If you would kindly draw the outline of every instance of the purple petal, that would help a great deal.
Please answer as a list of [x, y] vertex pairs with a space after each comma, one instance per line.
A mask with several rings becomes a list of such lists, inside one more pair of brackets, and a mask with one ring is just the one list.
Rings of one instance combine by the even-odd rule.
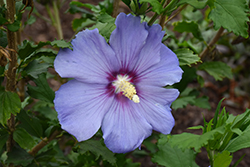
[[164, 35], [164, 33], [162, 30], [161, 26], [157, 24], [151, 26], [149, 27], [146, 23], [144, 24], [149, 33], [145, 44], [142, 49], [138, 57], [138, 59], [132, 62], [131, 65], [133, 67], [133, 71], [138, 74], [139, 74], [160, 61], [160, 56], [161, 42]]
[[133, 105], [137, 105], [138, 110], [142, 111], [141, 112], [141, 114], [153, 128], [153, 130], [155, 130], [164, 134], [169, 134], [171, 131], [175, 123], [175, 121], [171, 113], [171, 110], [169, 106], [164, 106], [158, 103], [153, 100], [151, 100], [143, 96], [141, 97], [140, 98], [140, 103]]
[[112, 48], [115, 52], [120, 65], [123, 69], [131, 71], [130, 70], [130, 63], [134, 63], [133, 62], [136, 58], [140, 52], [146, 41], [148, 34], [147, 30], [145, 28], [144, 24], [140, 24], [140, 18], [131, 15], [127, 15], [123, 13], [122, 13], [117, 16], [116, 23], [116, 28], [112, 33], [110, 37], [110, 41], [109, 41]]
[[159, 63], [149, 68], [143, 72], [138, 75], [136, 79], [135, 77], [136, 82], [138, 82], [143, 85], [151, 85], [160, 86], [171, 85], [175, 83], [180, 81], [182, 76], [183, 71], [182, 70], [179, 66], [179, 62], [177, 56], [168, 48], [163, 44], [161, 44], [161, 48], [160, 53], [161, 59]]
[[121, 103], [117, 101], [115, 101], [109, 111], [105, 116], [102, 124], [102, 128], [104, 141], [107, 147], [112, 151], [116, 153], [125, 153], [133, 150], [140, 146], [144, 139], [151, 135], [152, 129], [152, 128], [147, 122], [141, 115], [140, 112], [141, 112], [137, 106], [131, 105], [131, 104], [135, 102], [129, 101], [125, 103]]
[[137, 94], [138, 94], [140, 98], [145, 98], [150, 101], [153, 101], [154, 103], [158, 103], [164, 106], [167, 105], [167, 106], [171, 106], [171, 103], [176, 100], [179, 95], [179, 91], [176, 89], [168, 89], [161, 87], [157, 86], [147, 85], [138, 84], [137, 86], [136, 84]]
[[61, 77], [72, 78], [85, 82], [92, 83], [108, 83], [107, 76], [112, 72], [118, 70], [118, 63], [114, 53], [110, 46], [106, 42], [104, 38], [100, 35], [97, 29], [92, 30], [87, 30], [80, 32], [76, 35], [76, 38], [72, 40], [73, 50], [67, 49], [61, 49], [58, 54], [55, 60], [55, 68]]
[[105, 114], [109, 109], [114, 99], [104, 92], [106, 91], [105, 85], [97, 84], [88, 84], [80, 82], [76, 80], [72, 80], [67, 83], [61, 86], [59, 90], [56, 92], [56, 96], [54, 101], [55, 105], [55, 108], [58, 113], [58, 117], [59, 121], [62, 126], [62, 128], [68, 132], [76, 137], [78, 141], [86, 140], [90, 138], [97, 132], [101, 125], [101, 123]]

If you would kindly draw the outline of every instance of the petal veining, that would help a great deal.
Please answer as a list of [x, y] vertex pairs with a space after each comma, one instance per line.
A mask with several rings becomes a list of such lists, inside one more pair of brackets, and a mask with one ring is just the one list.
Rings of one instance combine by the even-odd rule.
[[76, 80], [72, 80], [67, 83], [61, 86], [59, 90], [56, 92], [56, 96], [54, 101], [55, 105], [55, 108], [58, 113], [58, 117], [59, 121], [62, 126], [62, 128], [68, 132], [76, 137], [78, 141], [86, 140], [90, 138], [97, 132], [101, 125], [101, 123], [105, 114], [109, 109], [111, 105], [113, 100], [114, 100], [112, 96], [110, 98], [105, 92], [105, 85], [97, 84], [88, 84], [80, 82]]
[[140, 146], [144, 139], [151, 135], [152, 131], [152, 127], [147, 122], [144, 117], [142, 117], [140, 113], [141, 111], [135, 105], [130, 105], [134, 102], [129, 101], [127, 102], [129, 103], [120, 103], [117, 101], [115, 102], [114, 102], [112, 106], [105, 116], [102, 124], [102, 128], [104, 141], [107, 147], [112, 151], [116, 153], [125, 153], [133, 150], [139, 147], [141, 147]]
[[[143, 96], [142, 98], [141, 96], [141, 100], [137, 107], [141, 112], [141, 114], [153, 128], [153, 130], [155, 130], [164, 134], [169, 134], [171, 131], [175, 123], [175, 121], [171, 113], [171, 110], [169, 106], [164, 106], [158, 103]], [[132, 105], [134, 105], [133, 103]]]
[[146, 22], [145, 24], [144, 22], [145, 27], [148, 31], [148, 36], [146, 40], [146, 42], [141, 51], [139, 55], [136, 60], [131, 63], [131, 67], [135, 73], [139, 74], [147, 69], [160, 61], [160, 54], [162, 39], [164, 35], [164, 33], [162, 30], [161, 26], [157, 24], [155, 24], [151, 26], [147, 26]]
[[80, 32], [76, 35], [76, 38], [72, 40], [73, 50], [67, 49], [61, 49], [58, 54], [54, 62], [56, 71], [58, 72], [61, 77], [72, 78], [85, 82], [92, 83], [106, 83], [108, 82], [107, 78], [110, 73], [118, 70], [119, 66], [117, 60], [113, 51], [110, 46], [106, 43], [105, 39], [100, 35], [97, 29], [92, 30], [87, 30]]
[[182, 70], [179, 66], [179, 62], [177, 56], [168, 48], [163, 44], [161, 44], [161, 48], [160, 53], [161, 59], [159, 63], [149, 68], [143, 72], [138, 75], [136, 79], [137, 81], [138, 82], [143, 85], [155, 85], [160, 86], [171, 85], [175, 83], [180, 81], [182, 76], [183, 71]]
[[138, 93], [140, 97], [146, 98], [147, 100], [152, 101], [156, 103], [158, 103], [164, 106], [166, 105], [170, 107], [172, 102], [176, 100], [179, 95], [179, 93], [178, 89], [168, 89], [161, 87], [157, 86], [147, 85], [137, 84], [137, 87], [136, 87], [139, 93]]
[[140, 23], [140, 18], [131, 15], [127, 15], [123, 13], [122, 13], [117, 16], [116, 23], [116, 28], [112, 33], [110, 37], [110, 41], [109, 42], [112, 48], [115, 52], [120, 65], [123, 69], [128, 70], [129, 70], [130, 64], [131, 63], [136, 59], [141, 50], [141, 49], [145, 44], [148, 33], [143, 24]]

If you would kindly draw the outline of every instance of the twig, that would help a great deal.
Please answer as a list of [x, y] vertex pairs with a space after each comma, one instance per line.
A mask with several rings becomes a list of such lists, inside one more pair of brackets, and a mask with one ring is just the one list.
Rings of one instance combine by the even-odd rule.
[[[16, 92], [16, 73], [17, 57], [15, 52], [11, 51], [10, 53], [10, 57], [11, 61], [9, 61], [9, 66], [6, 75], [7, 80], [6, 87], [6, 91]], [[6, 144], [7, 148], [7, 152], [10, 152], [13, 146], [14, 146], [13, 133], [15, 129], [15, 117], [12, 113], [11, 116], [9, 120], [7, 121], [7, 125], [9, 129], [10, 134]], [[15, 19], [15, 1], [13, 0], [7, 0], [7, 19], [11, 22], [9, 23], [13, 23]], [[8, 28], [7, 32], [8, 44], [9, 49], [16, 50], [17, 50], [17, 44], [16, 33], [11, 31]], [[8, 165], [10, 166], [10, 167], [14, 165], [12, 164]]]
[[158, 17], [159, 16], [156, 12], [153, 17], [152, 17], [148, 23], [149, 26], [151, 26], [155, 21]]
[[165, 25], [175, 17], [188, 5], [186, 3], [185, 5], [178, 9], [176, 13], [170, 17], [168, 19], [164, 24]]
[[112, 17], [114, 17], [115, 18], [118, 14], [118, 12], [120, 0], [114, 0], [113, 6], [113, 10]]
[[159, 23], [163, 30], [165, 24], [164, 23], [166, 19], [166, 15], [161, 15]]
[[30, 155], [35, 156], [39, 150], [40, 150], [45, 146], [51, 141], [57, 137], [60, 133], [59, 131], [54, 131], [50, 137], [49, 138], [45, 137], [45, 138], [27, 153], [32, 154]]
[[63, 34], [62, 30], [61, 23], [59, 15], [58, 7], [57, 2], [56, 0], [53, 0], [53, 6], [55, 18], [56, 23], [55, 27], [56, 26], [57, 31], [59, 39], [63, 39]]
[[210, 49], [220, 38], [224, 30], [224, 29], [222, 26], [218, 31], [214, 37], [207, 46], [202, 52], [200, 55], [201, 61], [206, 54], [207, 54]]

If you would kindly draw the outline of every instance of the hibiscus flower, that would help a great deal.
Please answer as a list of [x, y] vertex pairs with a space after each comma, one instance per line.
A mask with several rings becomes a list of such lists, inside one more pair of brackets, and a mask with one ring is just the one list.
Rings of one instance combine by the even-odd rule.
[[183, 72], [180, 67], [177, 56], [161, 42], [164, 34], [160, 25], [156, 24], [151, 26], [140, 22], [140, 18], [132, 15], [127, 15], [121, 12], [116, 19], [116, 28], [112, 33], [110, 37], [109, 43], [99, 34], [98, 29], [80, 31], [72, 41], [73, 50], [67, 49], [61, 49], [58, 54], [55, 60], [55, 69], [62, 78], [74, 78], [61, 86], [57, 93], [54, 101], [59, 121], [63, 129], [75, 136], [78, 141], [83, 141], [92, 137], [101, 127], [103, 134], [104, 142], [109, 149], [116, 153], [125, 153], [140, 147], [144, 139], [151, 135], [153, 129], [164, 134], [170, 134], [175, 122], [171, 112], [170, 104], [178, 97], [179, 93], [177, 89], [167, 89], [163, 87], [180, 81]]

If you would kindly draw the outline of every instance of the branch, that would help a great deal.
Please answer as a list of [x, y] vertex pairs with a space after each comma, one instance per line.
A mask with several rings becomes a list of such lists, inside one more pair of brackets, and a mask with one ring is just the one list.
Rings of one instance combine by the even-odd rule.
[[186, 3], [185, 5], [178, 9], [176, 13], [169, 18], [168, 19], [164, 24], [166, 25], [166, 24], [179, 14], [187, 5]]
[[220, 38], [224, 30], [224, 29], [222, 26], [218, 31], [214, 37], [207, 46], [202, 52], [200, 55], [201, 61], [203, 57], [207, 54], [211, 47], [213, 47], [213, 46]]
[[[11, 51], [10, 53], [10, 57], [11, 61], [9, 61], [9, 66], [6, 75], [7, 80], [6, 87], [6, 91], [16, 92], [16, 73], [17, 59], [16, 52]], [[13, 133], [15, 129], [15, 117], [12, 113], [11, 116], [9, 120], [7, 121], [7, 125], [9, 129], [10, 133], [7, 143], [6, 142], [7, 148], [7, 152], [10, 152], [13, 146], [14, 146]], [[7, 0], [7, 19], [11, 22], [9, 23], [13, 23], [15, 19], [15, 1], [13, 0]], [[16, 33], [11, 31], [8, 28], [7, 30], [8, 46], [10, 50], [17, 50], [17, 43]]]
[[118, 14], [118, 12], [120, 0], [114, 0], [113, 6], [113, 10], [112, 17], [116, 18], [116, 17]]
[[35, 156], [39, 150], [40, 150], [50, 142], [57, 137], [60, 133], [59, 131], [54, 131], [50, 137], [48, 138], [46, 137], [39, 143], [28, 152], [30, 154], [33, 156]]

